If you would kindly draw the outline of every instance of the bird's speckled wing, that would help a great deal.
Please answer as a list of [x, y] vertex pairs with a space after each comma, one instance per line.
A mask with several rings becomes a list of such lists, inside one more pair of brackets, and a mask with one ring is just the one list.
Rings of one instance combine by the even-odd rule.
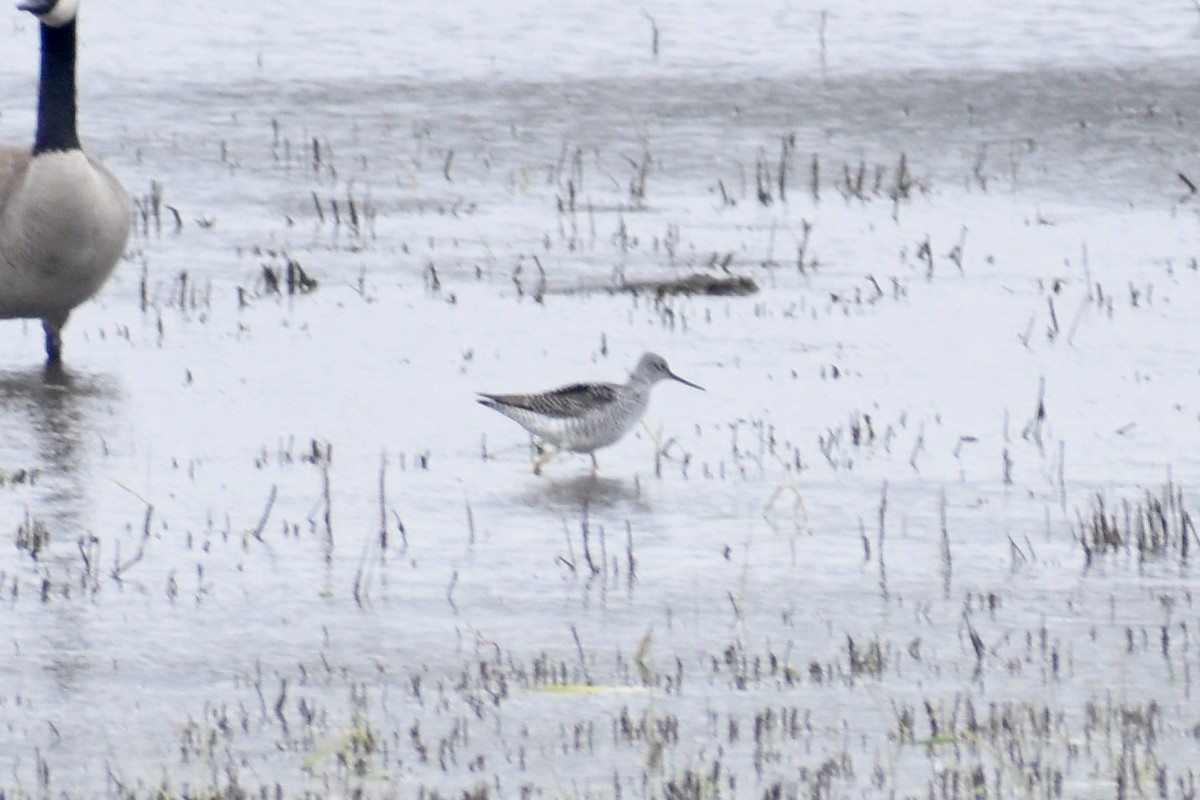
[[492, 407], [504, 406], [524, 410], [547, 417], [560, 418], [577, 418], [588, 412], [604, 408], [615, 402], [618, 397], [618, 387], [611, 384], [600, 384], [588, 383], [570, 385], [547, 392], [535, 394], [492, 394], [480, 393], [483, 403]]

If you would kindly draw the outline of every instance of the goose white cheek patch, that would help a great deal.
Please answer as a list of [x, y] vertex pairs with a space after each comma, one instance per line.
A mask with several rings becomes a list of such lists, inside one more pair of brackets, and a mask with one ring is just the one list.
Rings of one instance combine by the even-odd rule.
[[41, 22], [51, 27], [61, 27], [76, 18], [79, 0], [58, 0], [50, 11], [46, 12], [38, 17]]

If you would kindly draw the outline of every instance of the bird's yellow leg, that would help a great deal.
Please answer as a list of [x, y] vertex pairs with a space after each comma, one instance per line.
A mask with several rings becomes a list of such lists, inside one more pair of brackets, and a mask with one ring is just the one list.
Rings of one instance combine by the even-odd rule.
[[540, 476], [542, 469], [559, 451], [555, 449], [546, 448], [537, 458], [534, 463], [533, 470], [533, 474]]

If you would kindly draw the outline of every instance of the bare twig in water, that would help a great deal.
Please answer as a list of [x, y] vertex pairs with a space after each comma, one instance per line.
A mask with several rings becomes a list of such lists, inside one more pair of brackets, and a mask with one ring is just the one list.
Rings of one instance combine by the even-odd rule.
[[791, 158], [791, 153], [795, 146], [795, 134], [792, 133], [782, 137], [777, 180], [780, 202], [786, 202], [786, 188], [787, 168]]
[[546, 272], [539, 258], [536, 254], [532, 256], [539, 273], [539, 283], [533, 294], [533, 300], [539, 304], [544, 304], [547, 282], [547, 277]]
[[660, 45], [660, 32], [655, 19], [648, 12], [643, 9], [642, 14], [648, 21], [651, 26], [651, 49], [654, 60], [658, 60]]
[[[803, 218], [801, 220], [802, 231], [800, 241], [797, 246], [797, 267], [800, 273], [806, 273], [806, 256], [811, 234], [814, 224]], [[816, 263], [814, 259], [813, 266]]]
[[822, 9], [820, 13], [818, 33], [819, 37], [819, 43], [820, 65], [823, 74], [826, 70], [827, 60], [826, 32], [829, 13], [828, 9]]
[[960, 230], [960, 236], [958, 242], [950, 251], [947, 255], [955, 264], [962, 274], [964, 271], [962, 263], [968, 229], [964, 224]]
[[949, 598], [951, 593], [952, 565], [952, 555], [947, 523], [947, 504], [944, 486], [940, 491], [939, 502], [939, 509], [941, 540], [941, 553], [943, 588], [944, 597]]
[[386, 508], [387, 504], [386, 495], [386, 477], [387, 457], [385, 452], [381, 457], [378, 483], [379, 491], [379, 511], [380, 517], [379, 542], [381, 551], [386, 551], [388, 543], [387, 516]]
[[1039, 379], [1039, 386], [1036, 409], [1033, 415], [1022, 431], [1022, 438], [1033, 441], [1037, 444], [1040, 451], [1044, 449], [1042, 430], [1047, 415], [1045, 404], [1045, 380], [1044, 376]]
[[453, 598], [454, 591], [458, 580], [459, 574], [457, 570], [454, 570], [452, 574], [451, 579], [446, 592], [446, 598], [453, 611], [457, 614], [458, 610]]
[[249, 531], [249, 534], [261, 542], [263, 533], [277, 496], [277, 485], [272, 485], [266, 504], [259, 521], [255, 527]]
[[119, 548], [116, 554], [114, 567], [111, 572], [112, 578], [120, 582], [125, 571], [139, 563], [145, 555], [145, 548], [150, 536], [150, 526], [154, 508], [152, 504], [147, 504], [146, 514], [144, 520], [142, 536], [136, 553], [128, 560], [123, 563], [120, 560]]
[[586, 658], [579, 635], [575, 626], [571, 624], [571, 630], [584, 676], [584, 683], [592, 686], [593, 682], [588, 670]]
[[468, 529], [468, 545], [475, 545], [476, 535], [473, 511], [468, 497], [464, 492], [464, 499], [466, 514]]
[[633, 585], [636, 580], [636, 560], [633, 549], [632, 532], [631, 526], [628, 520], [626, 520], [626, 531], [627, 535], [626, 548], [626, 560], [627, 582], [628, 588], [632, 589]]
[[886, 479], [882, 486], [878, 517], [879, 521], [878, 540], [878, 558], [880, 569], [880, 587], [884, 598], [888, 596], [887, 574], [884, 557], [885, 521], [886, 517], [888, 485]]

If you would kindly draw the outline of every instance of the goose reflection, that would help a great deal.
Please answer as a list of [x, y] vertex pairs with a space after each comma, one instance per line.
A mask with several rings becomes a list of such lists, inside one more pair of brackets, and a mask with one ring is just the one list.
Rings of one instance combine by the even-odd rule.
[[91, 428], [87, 420], [101, 405], [119, 395], [108, 376], [70, 371], [56, 364], [45, 368], [18, 370], [0, 370], [0, 412], [4, 420], [4, 433], [0, 440], [0, 465], [11, 474], [22, 469], [44, 489], [40, 511], [64, 523], [78, 520], [79, 506], [84, 500], [84, 482], [81, 474], [82, 438]]
[[[95, 438], [100, 419], [120, 394], [111, 378], [105, 375], [70, 371], [58, 364], [36, 369], [0, 370], [0, 419], [4, 420], [0, 442], [0, 466], [11, 480], [25, 480], [30, 486], [17, 491], [27, 495], [23, 515], [45, 525], [51, 537], [45, 550], [36, 555], [38, 573], [43, 576], [42, 591], [80, 590], [76, 582], [63, 583], [60, 577], [74, 573], [78, 566], [77, 540], [88, 534], [89, 480], [86, 440]], [[34, 613], [43, 618], [32, 628], [44, 642], [34, 649], [44, 654], [42, 667], [60, 688], [71, 693], [78, 690], [92, 666], [87, 635], [86, 604], [62, 602], [56, 593], [53, 602], [40, 604]], [[20, 512], [20, 508], [8, 508], [4, 511]]]

